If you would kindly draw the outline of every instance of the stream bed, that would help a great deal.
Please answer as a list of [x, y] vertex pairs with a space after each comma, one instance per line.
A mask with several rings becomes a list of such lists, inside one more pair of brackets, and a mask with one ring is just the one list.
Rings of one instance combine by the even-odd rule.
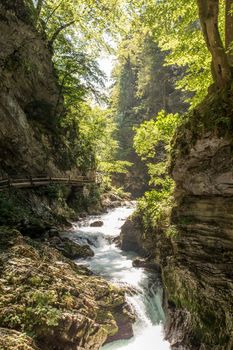
[[[136, 254], [132, 253], [124, 252], [113, 243], [111, 238], [117, 237], [120, 233], [120, 229], [124, 222], [133, 213], [134, 207], [119, 207], [99, 216], [91, 216], [86, 220], [81, 223], [74, 224], [73, 229], [69, 233], [69, 237], [78, 243], [89, 244], [95, 253], [94, 257], [87, 260], [80, 260], [76, 262], [85, 265], [96, 274], [100, 275], [113, 283], [120, 285], [126, 284], [136, 289], [139, 293], [126, 297], [129, 303], [133, 308], [136, 314], [137, 320], [134, 325], [134, 337], [128, 340], [120, 340], [103, 346], [101, 350], [143, 350], [170, 350], [169, 343], [164, 340], [163, 331], [164, 313], [162, 307], [162, 289], [160, 279], [156, 274], [140, 268], [133, 268], [132, 261]], [[97, 220], [103, 221], [103, 226], [99, 227], [90, 227], [90, 223]]]

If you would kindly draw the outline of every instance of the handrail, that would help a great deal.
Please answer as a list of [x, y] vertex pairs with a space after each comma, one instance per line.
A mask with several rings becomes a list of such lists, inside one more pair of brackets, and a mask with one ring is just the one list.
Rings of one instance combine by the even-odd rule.
[[0, 191], [6, 188], [12, 188], [10, 187], [21, 188], [26, 188], [42, 186], [52, 184], [50, 183], [63, 184], [67, 184], [75, 187], [82, 186], [89, 183], [94, 183], [98, 184], [100, 183], [99, 179], [97, 175], [95, 176], [87, 177], [89, 176], [77, 176], [77, 178], [65, 177], [54, 177], [43, 175], [44, 176], [30, 177], [25, 177], [19, 176], [0, 178]]

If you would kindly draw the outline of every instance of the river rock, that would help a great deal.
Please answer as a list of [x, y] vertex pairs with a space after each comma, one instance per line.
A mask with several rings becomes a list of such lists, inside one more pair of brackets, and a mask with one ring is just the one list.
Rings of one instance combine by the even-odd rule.
[[90, 227], [102, 227], [104, 225], [103, 221], [99, 220], [97, 221], [95, 221], [90, 224]]
[[71, 259], [75, 259], [86, 258], [94, 256], [94, 252], [93, 251], [90, 247], [89, 245], [81, 245], [73, 241], [66, 237], [62, 238], [59, 236], [54, 236], [48, 240], [48, 243], [53, 247], [57, 249], [66, 257]]
[[[125, 198], [122, 198], [116, 194], [111, 192], [106, 193], [102, 194], [101, 198], [102, 208], [106, 210], [110, 208], [110, 209], [119, 207], [125, 205]], [[128, 197], [127, 198], [128, 200]]]
[[[131, 315], [126, 312], [126, 305], [125, 292], [122, 288], [111, 285], [101, 277], [83, 275], [83, 269], [79, 272], [79, 266], [71, 262], [58, 251], [50, 246], [23, 236], [17, 231], [4, 228], [0, 228], [0, 258], [1, 262], [0, 271], [1, 275], [0, 312], [0, 323], [3, 329], [11, 328], [11, 337], [0, 337], [0, 347], [8, 350], [21, 349], [34, 350], [33, 341], [25, 336], [20, 339], [23, 345], [17, 348], [17, 340], [21, 333], [14, 334], [14, 330], [28, 334], [32, 334], [39, 350], [53, 349], [74, 350], [72, 349], [98, 350], [107, 339], [119, 333], [119, 337], [123, 336], [121, 325], [125, 326], [129, 335], [129, 326], [133, 321]], [[16, 343], [15, 348], [11, 345]], [[4, 334], [0, 330], [0, 335]]]
[[153, 261], [145, 259], [139, 258], [135, 258], [132, 264], [134, 267], [143, 268], [155, 271], [159, 273], [161, 273], [161, 268], [159, 264]]
[[141, 220], [137, 217], [133, 215], [128, 218], [124, 224], [121, 229], [120, 238], [120, 245], [122, 250], [127, 251], [133, 251], [139, 254], [140, 255], [144, 255], [145, 253], [142, 242], [143, 236], [143, 230]]
[[128, 307], [127, 303], [123, 309], [123, 314], [121, 309], [120, 308], [118, 313], [117, 308], [114, 313], [114, 317], [118, 328], [118, 332], [114, 335], [108, 337], [105, 343], [109, 343], [118, 340], [129, 339], [133, 337], [134, 336], [133, 329], [133, 324], [136, 320], [136, 318], [129, 306]]

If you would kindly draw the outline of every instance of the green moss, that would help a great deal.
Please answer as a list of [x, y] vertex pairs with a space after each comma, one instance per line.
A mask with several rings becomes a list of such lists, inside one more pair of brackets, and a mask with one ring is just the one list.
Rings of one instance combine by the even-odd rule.
[[166, 231], [165, 229], [165, 233], [167, 237], [176, 237], [179, 233], [179, 231], [178, 231], [176, 226], [174, 225], [170, 225]]
[[13, 330], [2, 328], [0, 328], [0, 350], [38, 350], [32, 339], [25, 334], [23, 333], [17, 332]]
[[[1, 264], [0, 269], [1, 274], [0, 295], [0, 323], [3, 327], [14, 329], [32, 336], [39, 343], [41, 339], [43, 343], [41, 349], [49, 349], [54, 348], [54, 339], [64, 342], [61, 346], [67, 347], [67, 343], [77, 344], [82, 337], [84, 341], [97, 341], [101, 346], [108, 336], [116, 333], [118, 329], [113, 315], [116, 311], [121, 313], [125, 302], [124, 290], [110, 285], [104, 280], [95, 276], [90, 276], [79, 267], [63, 257], [57, 250], [22, 236], [18, 231], [0, 228], [0, 248], [4, 244], [4, 249], [0, 253]], [[71, 339], [64, 338], [64, 333], [69, 337], [71, 327], [75, 329]]]
[[23, 206], [19, 206], [16, 199], [14, 195], [12, 196], [10, 192], [0, 192], [0, 225], [7, 225], [17, 223], [23, 217], [26, 212], [26, 211]]
[[223, 332], [219, 332], [219, 327], [221, 324], [221, 328], [226, 329], [225, 320], [225, 312], [220, 308], [214, 309], [215, 301], [208, 298], [201, 286], [193, 285], [192, 281], [192, 277], [187, 274], [182, 275], [181, 271], [174, 269], [169, 271], [165, 269], [164, 274], [164, 280], [169, 300], [173, 302], [177, 309], [187, 310], [191, 314], [192, 320], [192, 335], [199, 344], [204, 343], [210, 346], [215, 344], [224, 344], [224, 340], [227, 335]]

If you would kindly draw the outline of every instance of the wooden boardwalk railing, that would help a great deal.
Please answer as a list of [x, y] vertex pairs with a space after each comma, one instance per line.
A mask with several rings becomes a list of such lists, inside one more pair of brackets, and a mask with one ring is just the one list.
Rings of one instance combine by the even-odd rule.
[[6, 178], [0, 177], [0, 191], [1, 191], [7, 188], [30, 188], [49, 185], [50, 184], [63, 184], [72, 186], [77, 187], [81, 187], [85, 185], [85, 184], [96, 183], [100, 183], [100, 178], [97, 176], [88, 177], [84, 176], [79, 176], [73, 179], [74, 178], [68, 177], [54, 177], [44, 176], [41, 176], [37, 177], [10, 177]]

